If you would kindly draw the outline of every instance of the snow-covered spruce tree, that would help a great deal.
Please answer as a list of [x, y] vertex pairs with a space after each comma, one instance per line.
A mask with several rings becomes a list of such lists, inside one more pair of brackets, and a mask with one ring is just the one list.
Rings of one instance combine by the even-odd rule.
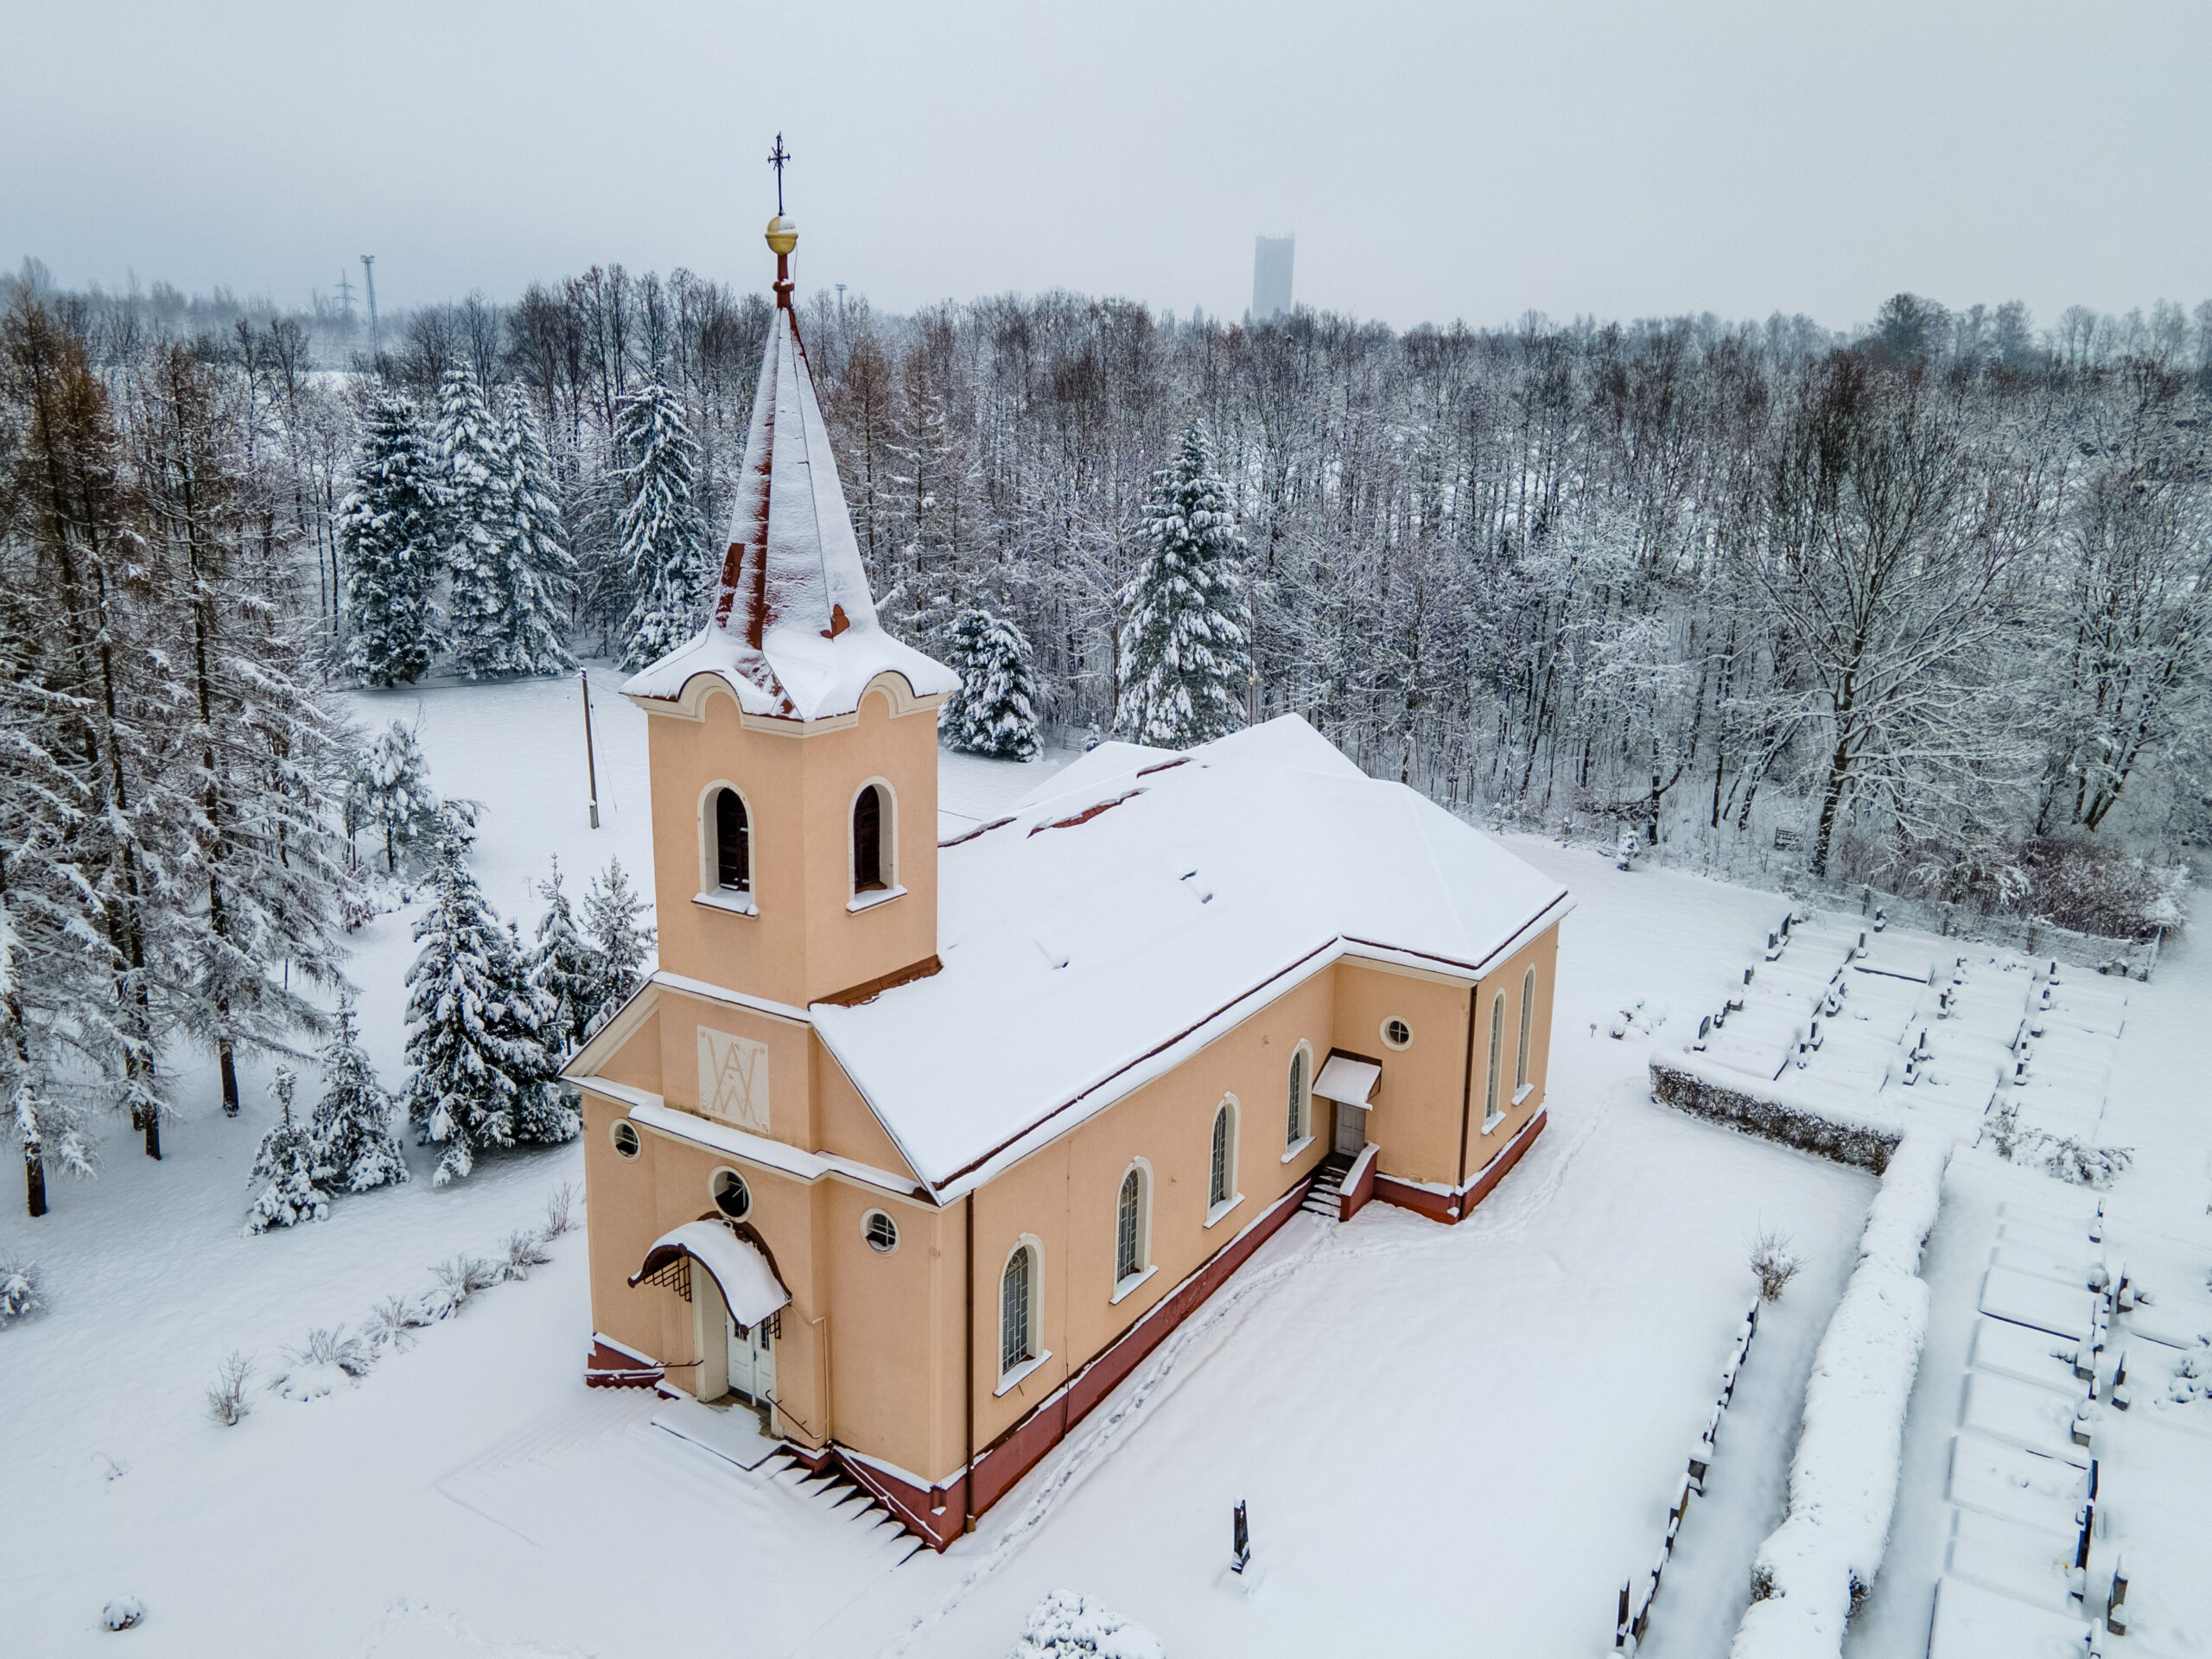
[[419, 430], [414, 409], [404, 398], [384, 393], [374, 401], [366, 423], [351, 491], [340, 508], [336, 527], [348, 588], [348, 671], [370, 685], [380, 687], [413, 682], [427, 671], [435, 653], [438, 623], [431, 597], [443, 554], [439, 540], [442, 515], [436, 457]]
[[549, 906], [538, 924], [531, 972], [533, 984], [550, 1003], [562, 1056], [573, 1052], [585, 1039], [588, 1025], [597, 1007], [600, 959], [581, 936], [556, 858], [550, 879], [537, 889]]
[[1251, 676], [1249, 606], [1238, 563], [1240, 545], [1226, 485], [1211, 472], [1211, 445], [1203, 423], [1194, 422], [1185, 429], [1175, 464], [1156, 474], [1154, 495], [1145, 509], [1146, 555], [1121, 597], [1125, 618], [1119, 633], [1117, 728], [1130, 741], [1166, 747], [1184, 748], [1235, 731], [1245, 722], [1245, 695]]
[[296, 1078], [290, 1068], [280, 1065], [275, 1071], [270, 1093], [278, 1102], [279, 1119], [261, 1141], [249, 1175], [249, 1186], [255, 1190], [245, 1233], [256, 1236], [273, 1228], [327, 1218], [330, 1195], [316, 1184], [314, 1152], [308, 1128], [295, 1120], [291, 1109]]
[[377, 1080], [372, 1062], [359, 1041], [352, 995], [342, 992], [332, 1039], [321, 1054], [325, 1089], [309, 1124], [315, 1180], [327, 1189], [359, 1192], [405, 1182], [410, 1178], [394, 1122], [394, 1101]]
[[1039, 700], [1029, 642], [1014, 624], [982, 609], [964, 612], [952, 631], [951, 651], [962, 684], [944, 709], [943, 726], [951, 747], [969, 753], [1027, 760], [1040, 753], [1037, 706]]
[[706, 605], [705, 527], [694, 492], [697, 448], [677, 395], [658, 382], [650, 382], [618, 406], [616, 436], [626, 462], [617, 477], [623, 503], [618, 520], [621, 567], [626, 570], [635, 600], [625, 628], [624, 665], [644, 666], [694, 637], [703, 622]]
[[523, 1140], [563, 1140], [575, 1133], [575, 1114], [561, 1102], [554, 1078], [556, 1065], [543, 1040], [550, 1019], [509, 931], [496, 919], [464, 863], [461, 842], [450, 836], [441, 842], [430, 903], [412, 931], [422, 948], [410, 970], [406, 1056], [414, 1070], [406, 1092], [408, 1112], [423, 1141], [446, 1147], [435, 1179], [439, 1185], [469, 1173], [480, 1150]]
[[382, 834], [388, 874], [396, 873], [398, 855], [435, 830], [440, 822], [441, 800], [428, 782], [428, 765], [413, 728], [395, 720], [372, 747], [356, 783], [364, 822]]
[[473, 371], [464, 364], [448, 370], [442, 378], [434, 439], [442, 499], [440, 521], [443, 562], [450, 574], [449, 633], [454, 671], [469, 679], [508, 672], [509, 597], [507, 564], [512, 533], [512, 465], [504, 435], [493, 416]]
[[505, 503], [509, 517], [502, 550], [505, 607], [502, 650], [506, 672], [531, 675], [556, 674], [575, 667], [575, 659], [564, 641], [575, 593], [574, 560], [569, 552], [551, 459], [527, 396], [518, 385], [509, 389], [504, 412], [504, 450], [507, 466]]
[[643, 921], [650, 906], [632, 890], [618, 859], [612, 859], [603, 876], [594, 878], [584, 901], [585, 934], [595, 962], [596, 977], [584, 1034], [588, 1036], [612, 1016], [643, 982], [645, 960], [655, 942], [655, 930]]

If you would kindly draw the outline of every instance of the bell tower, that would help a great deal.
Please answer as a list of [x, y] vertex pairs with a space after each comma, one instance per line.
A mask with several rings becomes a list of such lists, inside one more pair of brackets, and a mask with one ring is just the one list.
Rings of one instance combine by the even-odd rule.
[[656, 896], [662, 970], [745, 998], [797, 1007], [823, 1001], [852, 1001], [937, 969], [937, 709], [958, 683], [954, 671], [886, 633], [877, 618], [792, 305], [796, 225], [781, 212], [781, 137], [778, 137], [779, 210], [765, 233], [776, 258], [775, 298], [717, 592], [701, 632], [626, 682], [623, 692], [649, 714]]

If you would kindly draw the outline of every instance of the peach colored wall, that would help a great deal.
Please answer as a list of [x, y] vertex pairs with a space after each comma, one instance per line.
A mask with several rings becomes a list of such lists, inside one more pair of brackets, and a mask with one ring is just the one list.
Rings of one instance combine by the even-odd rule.
[[871, 1108], [868, 1106], [845, 1071], [818, 1041], [813, 1045], [813, 1073], [817, 1150], [851, 1159], [889, 1173], [912, 1177], [914, 1173]]
[[[1468, 993], [1466, 988], [1346, 958], [1338, 963], [1334, 1046], [1380, 1060], [1382, 1073], [1367, 1127], [1368, 1138], [1377, 1145], [1380, 1172], [1421, 1181], [1454, 1182], [1464, 1101]], [[1393, 1051], [1384, 1043], [1380, 1027], [1392, 1017], [1404, 1019], [1413, 1033], [1410, 1046]]]
[[[1112, 1341], [1294, 1185], [1326, 1154], [1325, 1112], [1314, 1113], [1316, 1135], [1292, 1162], [1284, 1163], [1289, 1059], [1301, 1037], [1312, 1046], [1316, 1067], [1328, 1052], [1336, 985], [1333, 975], [1324, 970], [1223, 1035], [1168, 1076], [1148, 1084], [995, 1179], [978, 1195], [976, 1225], [976, 1438], [980, 1451]], [[1043, 1344], [1052, 1359], [1003, 1396], [997, 1396], [1000, 1275], [1014, 1243], [1027, 1231], [1043, 1245]], [[1118, 1304], [1113, 1303], [1115, 1220], [1122, 1177], [1138, 1155], [1149, 1160], [1153, 1171], [1151, 1261], [1158, 1271]], [[1243, 1201], [1209, 1228], [1205, 1224], [1213, 1119], [1224, 1096], [1236, 1095], [1240, 1114], [1236, 1182]]]
[[[936, 944], [937, 713], [932, 701], [893, 717], [888, 691], [871, 690], [851, 719], [802, 728], [796, 722], [747, 722], [726, 688], [706, 691], [698, 721], [659, 704], [647, 705], [660, 963], [668, 971], [798, 1007], [911, 965], [933, 954]], [[747, 801], [751, 832], [752, 894], [758, 913], [750, 917], [696, 902], [704, 874], [706, 791], [716, 782], [734, 785]], [[894, 795], [894, 873], [905, 895], [851, 913], [850, 807], [861, 783], [874, 777], [890, 783]]]
[[662, 1041], [660, 1033], [662, 1009], [658, 1001], [662, 994], [656, 991], [657, 1006], [617, 1051], [601, 1065], [599, 1073], [611, 1082], [620, 1083], [658, 1095], [664, 1095]]
[[[1559, 931], [1555, 925], [1486, 976], [1478, 988], [1478, 1025], [1466, 1175], [1470, 1180], [1497, 1155], [1545, 1103]], [[1518, 1038], [1518, 1021], [1526, 969], [1536, 969], [1535, 1018], [1531, 1035], [1531, 1091], [1517, 1106], [1511, 1103]], [[1503, 998], [1505, 1007], [1500, 1070], [1501, 1122], [1488, 1135], [1482, 1133], [1491, 999]]]
[[658, 1024], [664, 1099], [669, 1105], [704, 1112], [699, 1096], [698, 1035], [701, 1027], [739, 1035], [767, 1046], [770, 1137], [810, 1151], [818, 1148], [812, 1100], [814, 1033], [811, 1027], [737, 1006], [695, 998], [664, 986], [660, 988]]

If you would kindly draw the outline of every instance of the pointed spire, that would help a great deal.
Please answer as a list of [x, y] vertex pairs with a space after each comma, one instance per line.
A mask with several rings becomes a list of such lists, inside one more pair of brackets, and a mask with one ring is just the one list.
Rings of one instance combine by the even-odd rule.
[[689, 673], [712, 667], [740, 685], [741, 701], [751, 712], [808, 719], [851, 712], [868, 678], [888, 669], [903, 674], [918, 696], [949, 691], [959, 683], [952, 671], [881, 632], [796, 319], [788, 260], [798, 242], [797, 225], [780, 212], [768, 223], [765, 238], [777, 256], [776, 308], [772, 313], [716, 598], [709, 626], [698, 639], [641, 673], [625, 689], [639, 696], [677, 696]]

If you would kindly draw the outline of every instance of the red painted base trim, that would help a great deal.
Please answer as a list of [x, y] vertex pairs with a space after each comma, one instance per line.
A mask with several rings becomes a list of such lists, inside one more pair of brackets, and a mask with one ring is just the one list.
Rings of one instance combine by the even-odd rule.
[[1548, 1108], [1541, 1108], [1511, 1139], [1503, 1149], [1459, 1193], [1438, 1191], [1381, 1175], [1376, 1177], [1374, 1197], [1446, 1224], [1455, 1224], [1484, 1200], [1516, 1163], [1548, 1124]]
[[641, 1364], [637, 1357], [595, 1339], [587, 1359], [584, 1378], [586, 1386], [596, 1388], [653, 1388], [662, 1382], [665, 1373], [658, 1364]]

